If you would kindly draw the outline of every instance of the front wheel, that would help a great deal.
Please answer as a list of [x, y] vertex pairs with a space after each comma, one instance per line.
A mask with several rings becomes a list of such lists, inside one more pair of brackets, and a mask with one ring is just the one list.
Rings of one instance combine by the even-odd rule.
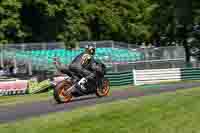
[[66, 91], [73, 85], [71, 81], [68, 81], [64, 80], [62, 81], [55, 86], [54, 93], [54, 99], [55, 99], [57, 103], [65, 103], [69, 102], [72, 98], [72, 94], [65, 94]]
[[102, 90], [101, 88], [97, 88], [96, 94], [99, 98], [100, 97], [108, 96], [110, 89], [110, 83], [108, 79], [104, 79], [103, 81]]

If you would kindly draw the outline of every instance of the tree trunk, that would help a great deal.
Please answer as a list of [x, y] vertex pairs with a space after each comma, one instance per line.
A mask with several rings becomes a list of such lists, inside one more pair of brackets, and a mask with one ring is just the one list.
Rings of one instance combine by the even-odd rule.
[[188, 64], [190, 64], [191, 59], [190, 61], [191, 57], [190, 59], [191, 55], [190, 50], [190, 46], [188, 46], [186, 39], [184, 39], [183, 44], [185, 51], [185, 62]]
[[178, 34], [178, 38], [180, 38], [182, 40], [185, 51], [185, 61], [187, 66], [190, 66], [190, 61], [191, 61], [190, 59], [191, 55], [190, 51], [190, 47], [187, 42], [188, 34], [189, 33], [191, 29], [191, 25], [193, 20], [192, 19], [192, 1], [190, 0], [175, 0], [175, 19], [176, 25], [180, 28], [176, 30], [179, 31], [175, 34]]

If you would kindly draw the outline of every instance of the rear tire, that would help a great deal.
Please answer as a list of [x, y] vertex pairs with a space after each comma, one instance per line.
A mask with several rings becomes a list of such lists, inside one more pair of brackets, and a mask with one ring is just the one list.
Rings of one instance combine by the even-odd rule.
[[98, 88], [97, 87], [96, 94], [99, 98], [100, 97], [108, 96], [110, 89], [110, 83], [108, 79], [104, 79], [103, 82], [102, 88], [103, 87], [102, 89]]
[[55, 99], [57, 103], [66, 103], [70, 101], [71, 101], [72, 97], [72, 94], [69, 94], [67, 95], [63, 93], [67, 90], [73, 85], [71, 81], [64, 80], [62, 81], [55, 86], [54, 93], [54, 99]]

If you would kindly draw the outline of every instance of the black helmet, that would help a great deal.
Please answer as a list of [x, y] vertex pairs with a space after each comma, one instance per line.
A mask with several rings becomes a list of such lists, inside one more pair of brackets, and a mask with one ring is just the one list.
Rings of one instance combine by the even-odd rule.
[[90, 45], [87, 45], [85, 51], [87, 53], [91, 55], [94, 55], [96, 50], [94, 46]]

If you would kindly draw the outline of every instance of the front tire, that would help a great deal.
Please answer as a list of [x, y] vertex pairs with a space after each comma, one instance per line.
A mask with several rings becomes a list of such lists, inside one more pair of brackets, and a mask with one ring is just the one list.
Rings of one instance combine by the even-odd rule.
[[72, 97], [72, 94], [67, 94], [66, 96], [65, 91], [66, 91], [73, 85], [71, 81], [68, 81], [64, 80], [62, 81], [55, 86], [54, 93], [54, 99], [55, 99], [57, 103], [66, 103], [70, 101], [71, 101]]
[[99, 98], [100, 97], [108, 96], [110, 89], [110, 83], [108, 79], [104, 79], [103, 82], [102, 89], [98, 88], [97, 87], [96, 94]]

